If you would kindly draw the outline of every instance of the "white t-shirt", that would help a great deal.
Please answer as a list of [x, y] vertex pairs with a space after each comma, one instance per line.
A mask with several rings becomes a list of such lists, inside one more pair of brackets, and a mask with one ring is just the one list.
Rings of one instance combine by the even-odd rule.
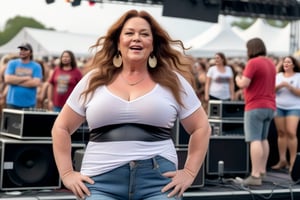
[[[276, 92], [276, 105], [278, 108], [291, 110], [292, 109], [300, 109], [300, 97], [293, 94], [290, 90], [285, 87], [283, 87]], [[276, 74], [276, 86], [283, 82], [287, 82], [294, 87], [299, 88], [300, 88], [300, 73], [295, 73], [293, 76], [289, 77], [284, 77], [284, 74], [281, 72]]]
[[[177, 74], [184, 91], [181, 93], [182, 101], [185, 106], [183, 107], [178, 104], [170, 91], [166, 88], [158, 84], [149, 92], [145, 95], [131, 101], [127, 101], [111, 93], [106, 86], [102, 86], [95, 90], [94, 96], [87, 102], [83, 104], [83, 98], [80, 98], [80, 94], [86, 88], [90, 76], [93, 70], [85, 75], [73, 90], [66, 103], [76, 112], [81, 115], [86, 117], [90, 130], [107, 125], [125, 123], [138, 123], [167, 128], [172, 128], [177, 118], [182, 119], [187, 117], [199, 108], [201, 104], [193, 89], [187, 81], [182, 76]], [[90, 176], [101, 174], [123, 165], [133, 160], [139, 160], [148, 159], [158, 155], [162, 156], [177, 164], [177, 154], [172, 139], [152, 142], [136, 141], [99, 142], [89, 142], [86, 149], [82, 164], [81, 173]]]
[[225, 66], [225, 72], [220, 72], [217, 67], [218, 66], [212, 66], [208, 69], [207, 76], [207, 77], [211, 78], [211, 84], [209, 90], [209, 95], [216, 97], [220, 99], [230, 99], [230, 79], [234, 78], [233, 77], [233, 72], [230, 66]]

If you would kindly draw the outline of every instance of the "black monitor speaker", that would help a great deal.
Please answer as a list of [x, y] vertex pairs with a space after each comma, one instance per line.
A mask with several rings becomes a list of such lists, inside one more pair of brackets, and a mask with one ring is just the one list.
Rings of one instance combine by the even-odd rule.
[[296, 182], [299, 181], [300, 181], [300, 169], [299, 171], [300, 167], [300, 152], [298, 152], [296, 157], [295, 162], [292, 169], [291, 174], [292, 180]]
[[86, 149], [83, 148], [75, 150], [74, 154], [73, 161], [74, 170], [76, 171], [80, 171], [83, 158], [85, 151], [85, 150]]
[[236, 136], [211, 136], [208, 150], [206, 160], [207, 160], [206, 165], [206, 171], [208, 175], [219, 175], [219, 162], [223, 162], [223, 171], [224, 175], [237, 174], [245, 174], [249, 173], [249, 145], [245, 142], [244, 137]]
[[60, 181], [58, 172], [55, 164], [54, 159], [51, 140], [29, 140], [24, 141], [16, 139], [2, 137], [0, 140], [0, 156], [1, 160], [0, 175], [0, 190], [17, 190], [40, 189], [55, 189], [60, 187]]
[[[188, 149], [187, 146], [183, 146], [181, 147], [176, 149], [178, 158], [178, 167], [179, 169], [183, 169], [187, 156]], [[204, 168], [204, 164], [203, 164], [198, 173], [193, 183], [190, 187], [191, 188], [199, 188], [204, 186], [205, 180]]]
[[175, 145], [176, 146], [187, 145], [189, 142], [190, 135], [186, 132], [184, 128], [180, 122], [179, 119], [177, 119], [174, 124], [174, 127], [173, 127], [171, 132], [173, 141]]

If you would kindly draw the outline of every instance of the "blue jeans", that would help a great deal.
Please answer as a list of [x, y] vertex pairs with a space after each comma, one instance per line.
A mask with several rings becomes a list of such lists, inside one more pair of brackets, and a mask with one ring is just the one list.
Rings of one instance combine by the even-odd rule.
[[275, 115], [277, 117], [285, 117], [292, 116], [296, 116], [300, 117], [300, 109], [285, 109], [277, 108]]
[[62, 109], [62, 107], [53, 106], [53, 111], [56, 112], [60, 112]]
[[34, 110], [35, 109], [35, 105], [31, 106], [21, 107], [15, 105], [9, 104], [8, 105], [7, 103], [6, 108], [15, 109], [22, 110], [26, 109], [30, 109], [28, 110], [33, 109]]
[[86, 200], [175, 200], [182, 199], [178, 197], [168, 198], [167, 195], [170, 192], [162, 193], [161, 189], [171, 181], [171, 179], [166, 177], [162, 176], [162, 174], [168, 171], [175, 171], [176, 169], [175, 164], [160, 156], [153, 157], [155, 158], [145, 160], [133, 161], [109, 172], [93, 177], [92, 178], [95, 182], [95, 184], [86, 184], [89, 189], [91, 193], [91, 197], [86, 197]]

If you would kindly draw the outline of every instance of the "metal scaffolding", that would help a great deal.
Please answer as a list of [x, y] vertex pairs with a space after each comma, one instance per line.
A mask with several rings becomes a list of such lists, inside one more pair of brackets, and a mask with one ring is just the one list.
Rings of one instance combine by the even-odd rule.
[[293, 55], [298, 49], [299, 51], [299, 20], [297, 20], [289, 22], [291, 23], [290, 32], [290, 55]]

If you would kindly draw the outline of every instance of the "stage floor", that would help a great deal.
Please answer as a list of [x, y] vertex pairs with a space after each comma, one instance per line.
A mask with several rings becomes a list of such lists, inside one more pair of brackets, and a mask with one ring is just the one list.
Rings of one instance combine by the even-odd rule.
[[[211, 179], [205, 179], [204, 187], [200, 188], [196, 188], [190, 189], [184, 194], [184, 200], [194, 200], [198, 199], [215, 200], [222, 200], [229, 199], [234, 200], [239, 199], [251, 200], [262, 199], [295, 200], [300, 199], [300, 181], [294, 182], [289, 175], [287, 170], [271, 170], [267, 172], [267, 176], [263, 180], [262, 186], [252, 186], [246, 187], [242, 185], [236, 177], [230, 177]], [[242, 177], [236, 176], [240, 178], [246, 178]]]
[[[210, 200], [253, 200], [266, 199], [291, 200], [295, 200], [300, 199], [300, 184], [293, 182], [286, 169], [279, 171], [268, 171], [266, 177], [263, 182], [262, 186], [245, 187], [236, 181], [235, 177], [229, 177], [210, 179], [205, 179], [204, 187], [196, 188], [192, 188], [184, 193], [184, 200], [197, 200], [201, 199]], [[19, 195], [16, 191], [9, 191], [0, 193], [0, 199], [3, 200], [72, 200], [76, 200], [75, 196], [71, 194], [68, 190], [61, 189], [59, 190], [52, 190], [30, 191], [19, 191]]]

